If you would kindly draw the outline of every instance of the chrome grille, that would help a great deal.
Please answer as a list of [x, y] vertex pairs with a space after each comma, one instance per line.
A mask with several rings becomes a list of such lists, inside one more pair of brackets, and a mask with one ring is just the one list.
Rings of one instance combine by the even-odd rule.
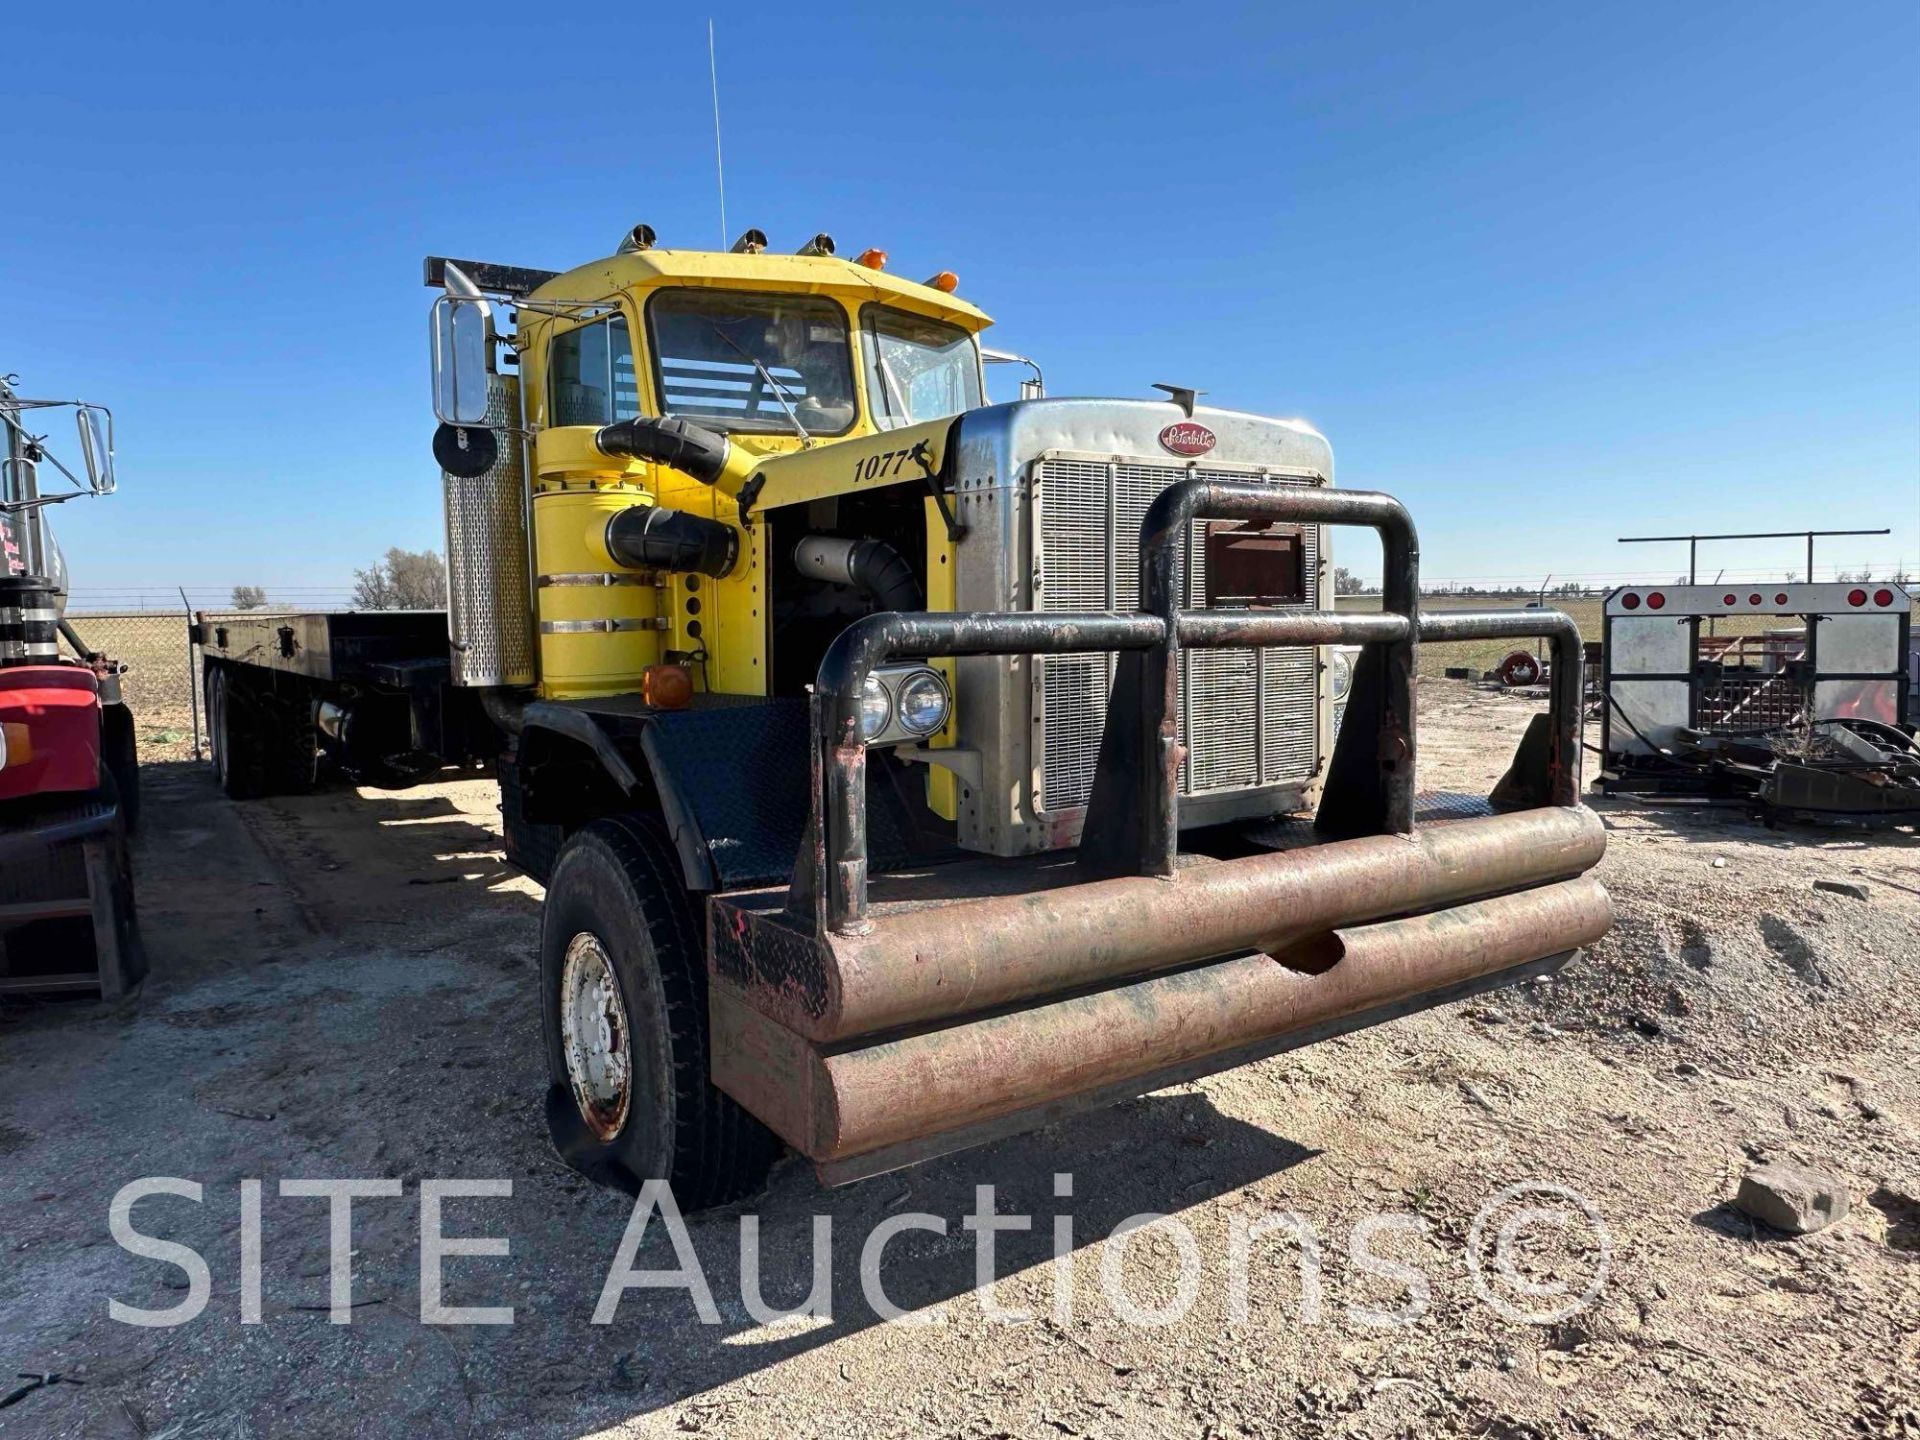
[[[1315, 767], [1318, 668], [1312, 648], [1194, 651], [1182, 654], [1181, 736], [1189, 751], [1181, 793], [1198, 795], [1307, 778]], [[1138, 605], [1138, 532], [1147, 507], [1160, 491], [1190, 474], [1185, 466], [1047, 458], [1035, 465], [1039, 561], [1037, 608], [1049, 611], [1135, 609]], [[1048, 813], [1083, 807], [1090, 797], [1114, 666], [1112, 654], [1047, 657], [1039, 665], [1044, 753], [1040, 760], [1040, 808]], [[1205, 525], [1196, 523], [1189, 537], [1186, 559], [1190, 608], [1205, 605]], [[1309, 591], [1318, 587], [1320, 532], [1309, 526], [1303, 538], [1303, 560]], [[1201, 478], [1252, 479], [1248, 471], [1201, 469]], [[1309, 484], [1303, 479], [1274, 477], [1273, 484]]]

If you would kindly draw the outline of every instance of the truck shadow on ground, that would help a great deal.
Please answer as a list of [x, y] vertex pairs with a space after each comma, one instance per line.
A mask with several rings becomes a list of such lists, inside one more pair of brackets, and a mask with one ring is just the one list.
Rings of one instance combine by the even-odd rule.
[[[767, 1192], [744, 1204], [686, 1219], [686, 1234], [714, 1306], [705, 1322], [686, 1288], [626, 1289], [609, 1324], [592, 1323], [610, 1271], [617, 1271], [619, 1230], [602, 1224], [598, 1239], [551, 1258], [579, 1270], [530, 1329], [486, 1335], [474, 1345], [525, 1357], [565, 1351], [582, 1427], [608, 1425], [704, 1394], [889, 1323], [932, 1325], [952, 1343], [996, 1343], [982, 1332], [1042, 1334], [1021, 1345], [1071, 1346], [1124, 1375], [1120, 1362], [1107, 1360], [1083, 1317], [1114, 1313], [1099, 1267], [1073, 1259], [1130, 1220], [1180, 1213], [1238, 1191], [1249, 1191], [1248, 1216], [1287, 1208], [1277, 1197], [1260, 1203], [1257, 1188], [1318, 1153], [1224, 1114], [1201, 1092], [1165, 1092], [1085, 1114], [1072, 1122], [836, 1191], [821, 1191], [805, 1161], [793, 1160], [777, 1172]], [[1167, 1245], [1145, 1235], [1135, 1242], [1121, 1288], [1131, 1302], [1149, 1310], [1169, 1303], [1180, 1262]], [[656, 1214], [632, 1268], [671, 1273], [687, 1264]], [[1203, 1242], [1202, 1306], [1217, 1305], [1230, 1284], [1218, 1236]], [[748, 1310], [749, 1293], [774, 1310], [826, 1299], [827, 1318], [764, 1324]], [[976, 1230], [965, 1223], [979, 1212], [1026, 1221], [994, 1236], [991, 1270], [983, 1270]], [[998, 1280], [997, 1304], [1026, 1312], [1022, 1320], [993, 1319], [975, 1294], [983, 1278]], [[1064, 1273], [1074, 1325], [1052, 1319]], [[869, 1264], [869, 1237], [911, 1221], [883, 1247]], [[1287, 1265], [1263, 1240], [1255, 1266]], [[1073, 1193], [1056, 1195], [1065, 1176]]]
[[[939, 1224], [893, 1235], [878, 1266], [884, 1305], [949, 1321], [940, 1336], [980, 1332], [976, 1235], [962, 1224], [990, 1185], [997, 1214], [1031, 1216], [1030, 1228], [997, 1234], [995, 1270], [1009, 1303], [1035, 1312], [1049, 1344], [1075, 1346], [1101, 1361], [1091, 1331], [1050, 1325], [1056, 1245], [1075, 1257], [1133, 1215], [1181, 1213], [1241, 1189], [1249, 1212], [1286, 1209], [1285, 1188], [1262, 1185], [1317, 1153], [1222, 1112], [1197, 1088], [1163, 1092], [909, 1170], [826, 1192], [804, 1162], [790, 1158], [751, 1201], [684, 1221], [714, 1308], [705, 1320], [686, 1285], [624, 1290], [609, 1324], [593, 1321], [634, 1209], [629, 1197], [593, 1187], [557, 1161], [542, 1116], [547, 1078], [534, 973], [539, 891], [506, 865], [471, 792], [435, 787], [394, 794], [329, 787], [310, 795], [234, 805], [200, 765], [150, 766], [149, 805], [135, 860], [154, 972], [146, 992], [110, 1021], [116, 1053], [147, 1062], [133, 1111], [147, 1139], [131, 1146], [109, 1125], [66, 1142], [100, 1152], [104, 1192], [85, 1198], [85, 1215], [102, 1214], [111, 1189], [136, 1174], [209, 1172], [208, 1204], [176, 1207], [174, 1236], [217, 1254], [214, 1305], [194, 1327], [215, 1353], [246, 1342], [231, 1302], [232, 1175], [303, 1176], [401, 1177], [406, 1199], [365, 1202], [354, 1211], [355, 1287], [367, 1300], [350, 1325], [330, 1326], [324, 1312], [325, 1232], [307, 1202], [268, 1200], [265, 1335], [300, 1380], [274, 1399], [225, 1393], [208, 1355], [169, 1348], [174, 1404], [204, 1416], [238, 1413], [327, 1433], [347, 1414], [382, 1414], [414, 1435], [514, 1432], [574, 1436], [704, 1394], [888, 1323], [862, 1282], [862, 1254], [875, 1231], [910, 1214]], [[419, 1181], [425, 1176], [511, 1177], [512, 1195], [449, 1212], [446, 1233], [508, 1237], [510, 1257], [451, 1261], [447, 1303], [515, 1306], [511, 1326], [430, 1326], [420, 1322]], [[797, 1306], [823, 1274], [831, 1318], [765, 1325], [743, 1299], [743, 1229], [757, 1226], [758, 1292], [772, 1309]], [[129, 1303], [173, 1304], [163, 1266], [117, 1256], [112, 1284]], [[1151, 1262], [1127, 1284], [1141, 1305], [1159, 1304], [1175, 1257], [1146, 1235], [1133, 1248]], [[84, 1348], [111, 1359], [155, 1336], [95, 1319]], [[670, 1271], [683, 1263], [657, 1214], [631, 1266]], [[1111, 1311], [1086, 1259], [1074, 1266], [1076, 1311]], [[832, 1235], [816, 1271], [816, 1222]], [[190, 1136], [193, 1159], [169, 1147]]]
[[164, 986], [269, 956], [290, 958], [303, 943], [426, 934], [479, 912], [537, 914], [540, 892], [504, 861], [499, 833], [456, 805], [440, 786], [412, 791], [360, 791], [337, 779], [303, 795], [234, 803], [221, 794], [209, 766], [191, 761], [142, 766], [145, 815], [134, 845], [135, 879], [155, 981]]

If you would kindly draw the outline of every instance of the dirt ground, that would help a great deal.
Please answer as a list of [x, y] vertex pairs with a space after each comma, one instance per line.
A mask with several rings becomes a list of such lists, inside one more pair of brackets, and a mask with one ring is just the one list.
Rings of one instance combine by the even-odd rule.
[[[197, 766], [155, 763], [136, 863], [154, 975], [131, 1003], [13, 1005], [0, 1018], [0, 1371], [72, 1375], [0, 1409], [0, 1436], [478, 1435], [953, 1436], [1620, 1436], [1920, 1434], [1920, 842], [1911, 832], [1768, 831], [1734, 814], [1603, 803], [1618, 928], [1559, 977], [1404, 1020], [920, 1168], [827, 1193], [791, 1161], [752, 1202], [688, 1220], [719, 1323], [701, 1324], [684, 1290], [628, 1290], [610, 1324], [590, 1323], [633, 1206], [562, 1169], [546, 1142], [533, 961], [539, 889], [502, 865], [492, 786], [472, 779], [388, 795], [342, 791], [235, 807]], [[1581, 1313], [1540, 1326], [1498, 1312], [1474, 1287], [1474, 1218], [1502, 1187], [1529, 1180], [1568, 1187], [1591, 1202], [1611, 1247], [1580, 1226], [1527, 1228], [1515, 1247], [1523, 1276], [1600, 1289]], [[1485, 788], [1536, 704], [1424, 681], [1422, 782], [1435, 788]], [[421, 1177], [510, 1178], [511, 1197], [448, 1201], [447, 1233], [509, 1237], [511, 1254], [447, 1261], [449, 1303], [514, 1307], [511, 1326], [421, 1324]], [[204, 1198], [141, 1200], [135, 1224], [203, 1252], [213, 1279], [206, 1311], [178, 1328], [141, 1328], [109, 1318], [108, 1301], [159, 1309], [188, 1298], [185, 1272], [114, 1244], [108, 1206], [120, 1186], [145, 1175], [198, 1180]], [[1792, 1241], [1755, 1227], [1726, 1203], [1758, 1157], [1814, 1164], [1844, 1179], [1853, 1209], [1828, 1231]], [[282, 1179], [398, 1177], [406, 1193], [354, 1204], [351, 1324], [329, 1323], [326, 1207], [277, 1193]], [[741, 1215], [757, 1214], [768, 1303], [791, 1306], [807, 1287], [814, 1217], [831, 1218], [833, 1319], [762, 1326], [741, 1300]], [[1158, 1328], [1127, 1323], [1102, 1274], [1144, 1308], [1175, 1298], [1182, 1242], [1164, 1227], [1113, 1241], [1114, 1226], [1143, 1211], [1170, 1214], [1195, 1238], [1200, 1279], [1190, 1309]], [[993, 1319], [976, 1292], [975, 1236], [961, 1226], [982, 1183], [1033, 1229], [999, 1234], [996, 1301], [1037, 1318]], [[859, 1244], [881, 1222], [913, 1211], [944, 1218], [948, 1235], [909, 1229], [890, 1244], [882, 1274], [893, 1302], [936, 1324], [881, 1323], [861, 1295]], [[1285, 1211], [1309, 1225], [1321, 1258], [1319, 1294], [1303, 1282], [1303, 1248], [1279, 1234], [1254, 1241], [1242, 1317], [1230, 1279], [1235, 1228]], [[261, 1322], [241, 1324], [240, 1184], [265, 1181]], [[1056, 1317], [1055, 1219], [1069, 1220], [1072, 1315]], [[635, 1265], [677, 1263], [657, 1221]], [[1400, 1217], [1364, 1244], [1353, 1227], [1375, 1212]], [[1814, 890], [1816, 878], [1858, 884], [1866, 899]], [[1417, 1268], [1419, 1285], [1367, 1254]]]

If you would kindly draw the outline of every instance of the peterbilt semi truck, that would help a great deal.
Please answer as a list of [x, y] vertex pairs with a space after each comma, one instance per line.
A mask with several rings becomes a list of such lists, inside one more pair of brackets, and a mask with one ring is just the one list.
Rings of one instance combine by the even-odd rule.
[[[0, 377], [0, 994], [93, 993], [114, 1001], [136, 988], [144, 975], [127, 839], [138, 814], [140, 792], [133, 716], [121, 691], [122, 666], [89, 646], [65, 615], [68, 570], [48, 517], [54, 506], [75, 497], [111, 493], [115, 487], [111, 414], [104, 407], [71, 400], [34, 399], [18, 393], [16, 376]], [[65, 410], [76, 420], [81, 471], [63, 465], [40, 422]]]
[[[665, 248], [640, 224], [610, 256], [561, 272], [430, 257], [432, 371], [450, 567], [448, 612], [247, 617], [200, 625], [215, 766], [234, 797], [305, 788], [324, 759], [367, 784], [403, 784], [458, 762], [496, 766], [508, 858], [545, 885], [539, 971], [554, 1144], [583, 1173], [626, 1188], [663, 1177], [685, 1207], [750, 1193], [789, 1146], [841, 1184], [1557, 968], [1608, 928], [1600, 823], [1579, 801], [1579, 635], [1554, 611], [1419, 613], [1416, 528], [1391, 496], [1335, 488], [1331, 446], [1309, 424], [1203, 406], [1181, 386], [1150, 399], [1046, 398], [1035, 371], [1016, 402], [987, 403], [983, 314], [944, 272], [912, 282], [874, 249], [846, 259], [823, 234], [788, 255], [750, 230], [727, 253]], [[1563, 657], [1552, 696], [1490, 800], [1420, 796], [1414, 702], [1418, 646], [1494, 636], [1545, 637]], [[1373, 530], [1384, 560], [1382, 612], [1334, 613], [1330, 543], [1336, 526]]]

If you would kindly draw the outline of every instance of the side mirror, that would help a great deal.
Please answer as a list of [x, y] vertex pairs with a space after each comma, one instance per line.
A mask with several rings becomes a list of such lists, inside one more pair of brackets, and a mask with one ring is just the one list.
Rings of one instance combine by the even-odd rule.
[[1031, 372], [1029, 377], [1021, 380], [1019, 387], [1021, 401], [1042, 399], [1046, 394], [1043, 375], [1038, 363], [1026, 356], [982, 346], [980, 352], [982, 360], [986, 365], [1013, 364], [1023, 365]]
[[473, 426], [485, 423], [488, 407], [488, 369], [491, 322], [490, 308], [484, 300], [448, 294], [436, 298], [431, 311], [431, 331], [434, 413], [442, 423], [457, 426]]
[[99, 495], [111, 494], [116, 490], [111, 413], [105, 407], [80, 403], [76, 408], [76, 419], [79, 441], [90, 490]]

